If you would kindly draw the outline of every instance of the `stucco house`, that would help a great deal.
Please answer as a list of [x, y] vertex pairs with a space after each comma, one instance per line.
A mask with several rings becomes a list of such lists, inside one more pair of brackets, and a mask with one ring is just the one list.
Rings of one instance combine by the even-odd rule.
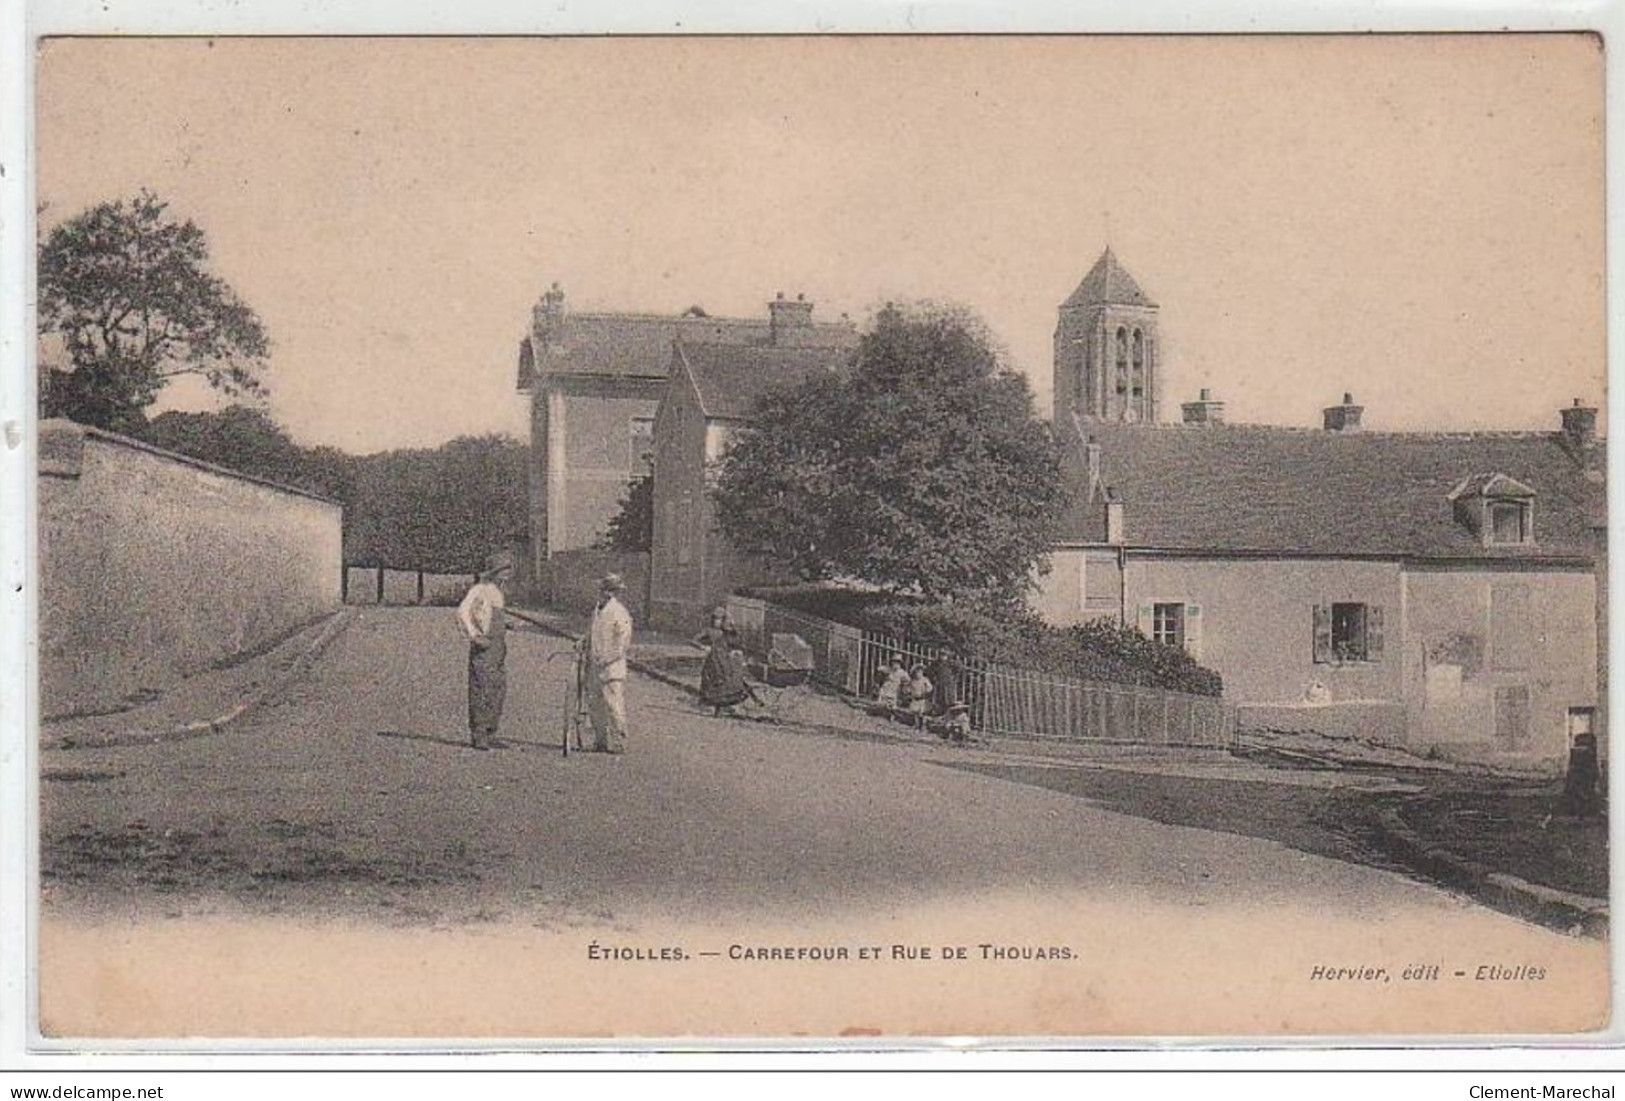
[[529, 330], [519, 349], [517, 389], [529, 397], [531, 410], [530, 499], [532, 566], [538, 570], [550, 556], [591, 547], [617, 512], [631, 479], [650, 472], [656, 410], [666, 390], [673, 340], [749, 346], [850, 347], [857, 339], [851, 322], [819, 323], [812, 320], [813, 304], [802, 298], [788, 299], [781, 293], [768, 304], [767, 317], [749, 319], [712, 317], [696, 306], [679, 315], [618, 312], [574, 312], [566, 308], [565, 294], [555, 283], [534, 307]]
[[654, 421], [654, 527], [650, 567], [650, 621], [658, 629], [689, 630], [702, 626], [707, 612], [740, 586], [785, 580], [760, 563], [736, 552], [716, 528], [714, 510], [707, 489], [732, 433], [747, 422], [756, 400], [771, 387], [794, 385], [816, 372], [839, 370], [845, 363], [852, 344], [824, 346], [703, 343], [673, 340], [667, 389]]
[[[1603, 445], [1596, 435], [1596, 410], [1575, 401], [1546, 432], [1369, 432], [1351, 395], [1324, 410], [1322, 429], [1226, 424], [1221, 403], [1206, 391], [1183, 407], [1181, 424], [1146, 423], [1135, 414], [1154, 409], [1156, 361], [1148, 350], [1138, 377], [1134, 349], [1156, 347], [1156, 308], [1126, 273], [1111, 280], [1092, 276], [1079, 291], [1136, 299], [1137, 314], [1125, 316], [1117, 303], [1069, 298], [1057, 329], [1057, 427], [1072, 438], [1068, 458], [1073, 500], [1035, 603], [1046, 620], [1063, 625], [1109, 615], [1186, 650], [1222, 674], [1242, 724], [1379, 736], [1420, 748], [1434, 746], [1478, 754], [1549, 758], [1565, 753], [1570, 735], [1593, 724], [1599, 696], [1595, 518], [1603, 506]], [[1108, 251], [1096, 272], [1116, 265]]]

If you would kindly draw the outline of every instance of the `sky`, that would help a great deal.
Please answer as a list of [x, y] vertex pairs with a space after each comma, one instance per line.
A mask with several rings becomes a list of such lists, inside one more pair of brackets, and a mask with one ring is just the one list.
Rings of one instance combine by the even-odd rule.
[[[971, 306], [1001, 339], [1048, 414], [1055, 312], [1108, 244], [1161, 309], [1163, 419], [1208, 386], [1233, 421], [1316, 426], [1321, 408], [1352, 392], [1372, 429], [1550, 429], [1573, 398], [1602, 405], [1605, 355], [1602, 58], [1596, 39], [1577, 35], [1327, 37], [1058, 37], [563, 39], [57, 39], [42, 45], [36, 90], [37, 192], [43, 230], [94, 203], [152, 189], [208, 233], [214, 267], [260, 315], [272, 336], [268, 407], [299, 441], [364, 453], [492, 431], [526, 437], [526, 402], [514, 389], [517, 352], [535, 299], [556, 280], [573, 308], [763, 317], [774, 293], [806, 294], [820, 319], [865, 319], [883, 302], [928, 299]], [[206, 407], [208, 391], [183, 384], [166, 395], [165, 407]]]

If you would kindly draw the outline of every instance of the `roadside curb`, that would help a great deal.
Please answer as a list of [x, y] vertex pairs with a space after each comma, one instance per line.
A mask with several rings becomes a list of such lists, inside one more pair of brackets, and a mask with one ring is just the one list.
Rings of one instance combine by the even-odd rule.
[[1388, 851], [1411, 868], [1445, 884], [1467, 892], [1490, 906], [1540, 924], [1600, 938], [1607, 937], [1610, 923], [1608, 902], [1531, 883], [1427, 843], [1401, 819], [1396, 810], [1386, 809], [1379, 812], [1378, 823]]
[[353, 622], [357, 614], [354, 608], [344, 607], [332, 614], [305, 650], [284, 669], [276, 673], [245, 698], [211, 719], [197, 720], [155, 730], [138, 728], [90, 735], [68, 735], [49, 741], [42, 741], [42, 748], [59, 749], [86, 749], [138, 744], [153, 744], [190, 739], [220, 732], [261, 706], [306, 674], [321, 655]]

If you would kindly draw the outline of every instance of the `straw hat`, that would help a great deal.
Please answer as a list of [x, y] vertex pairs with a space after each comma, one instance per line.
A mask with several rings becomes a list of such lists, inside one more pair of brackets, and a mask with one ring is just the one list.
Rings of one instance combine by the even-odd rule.
[[600, 592], [607, 592], [616, 593], [624, 591], [625, 585], [623, 578], [617, 573], [609, 573], [600, 580], [599, 587]]

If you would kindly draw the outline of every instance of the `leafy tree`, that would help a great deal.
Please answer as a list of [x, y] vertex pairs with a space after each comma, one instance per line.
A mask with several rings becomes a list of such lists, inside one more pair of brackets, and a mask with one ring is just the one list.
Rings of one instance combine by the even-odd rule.
[[311, 449], [300, 446], [262, 409], [235, 404], [217, 412], [165, 412], [140, 429], [139, 436], [148, 443], [234, 470], [342, 500], [349, 481], [348, 457], [332, 448]]
[[259, 376], [270, 342], [258, 317], [225, 282], [208, 270], [208, 245], [203, 231], [195, 223], [171, 218], [166, 202], [144, 190], [134, 200], [102, 203], [54, 227], [40, 248], [38, 277], [42, 336], [58, 337], [67, 367], [48, 366], [41, 390], [42, 412], [121, 431], [139, 430], [146, 412], [170, 378], [194, 373], [228, 396], [262, 394]]
[[525, 465], [528, 448], [514, 439], [499, 435], [457, 438], [439, 448], [394, 450], [359, 459], [354, 487], [346, 505], [345, 557], [348, 562], [453, 572], [474, 572], [493, 549], [522, 539], [528, 527], [528, 501]]
[[648, 552], [652, 549], [654, 520], [654, 481], [651, 475], [637, 475], [629, 480], [625, 497], [621, 500], [619, 512], [610, 519], [606, 531], [596, 544], [599, 549], [629, 552]]
[[843, 576], [934, 599], [1005, 608], [1020, 603], [1045, 555], [1062, 502], [1059, 450], [1048, 425], [1035, 417], [1032, 395], [1023, 377], [1004, 366], [992, 339], [979, 322], [965, 311], [932, 306], [886, 307], [860, 342], [850, 372], [815, 376], [797, 387], [767, 393], [727, 453], [715, 491], [719, 524], [734, 546], [788, 567], [807, 579]]

